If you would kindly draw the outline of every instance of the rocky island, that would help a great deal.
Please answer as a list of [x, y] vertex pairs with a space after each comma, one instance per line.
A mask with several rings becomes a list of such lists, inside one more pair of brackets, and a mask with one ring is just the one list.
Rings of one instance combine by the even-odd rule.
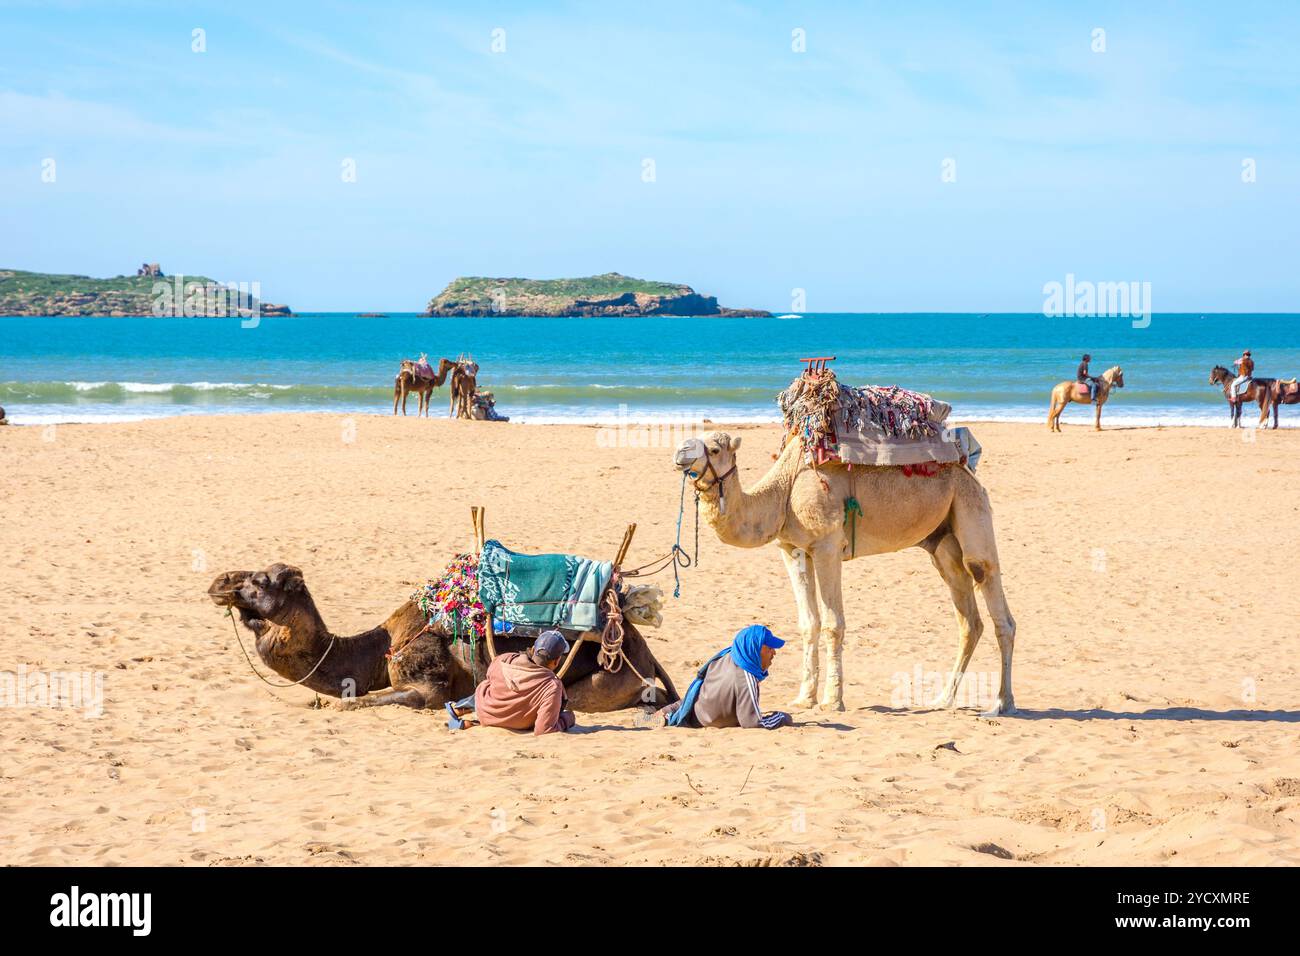
[[761, 310], [719, 307], [716, 297], [701, 295], [686, 285], [637, 279], [614, 272], [591, 277], [547, 280], [516, 278], [462, 277], [454, 280], [428, 304], [424, 315], [440, 317], [519, 316], [640, 316], [663, 315], [688, 316], [768, 317], [771, 313]]
[[0, 269], [0, 316], [222, 316], [249, 315], [256, 307], [261, 316], [291, 315], [290, 307], [259, 301], [246, 286], [236, 287], [214, 281], [204, 276], [164, 276], [157, 263], [141, 267], [135, 276], [101, 278]]

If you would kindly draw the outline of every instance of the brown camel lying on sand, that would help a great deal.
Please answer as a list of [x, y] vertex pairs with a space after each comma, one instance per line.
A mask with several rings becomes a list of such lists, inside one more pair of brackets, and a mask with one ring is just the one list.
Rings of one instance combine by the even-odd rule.
[[[281, 677], [340, 700], [343, 708], [397, 704], [420, 708], [438, 708], [472, 693], [486, 671], [489, 656], [483, 643], [456, 642], [440, 624], [424, 632], [426, 620], [413, 600], [407, 600], [378, 627], [347, 637], [329, 632], [297, 568], [277, 562], [260, 572], [230, 571], [217, 576], [207, 593], [217, 606], [233, 608], [255, 637], [258, 657]], [[637, 629], [625, 619], [623, 649], [631, 663], [611, 674], [596, 663], [599, 640], [586, 640], [563, 679], [573, 709], [584, 712], [606, 712], [643, 704], [657, 707], [680, 699], [673, 685]], [[497, 653], [525, 650], [533, 639], [503, 635], [496, 638]], [[663, 687], [646, 688], [636, 672], [661, 682]]]

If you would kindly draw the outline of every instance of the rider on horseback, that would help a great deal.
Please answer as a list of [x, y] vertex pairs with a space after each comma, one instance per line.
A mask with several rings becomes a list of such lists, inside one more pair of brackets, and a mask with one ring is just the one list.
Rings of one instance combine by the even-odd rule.
[[1230, 395], [1234, 398], [1244, 395], [1249, 388], [1249, 384], [1253, 377], [1254, 363], [1251, 357], [1251, 351], [1248, 349], [1243, 352], [1242, 356], [1233, 363], [1238, 373], [1237, 377], [1233, 380], [1230, 390]]
[[1088, 389], [1090, 402], [1095, 402], [1097, 394], [1097, 377], [1089, 375], [1089, 364], [1091, 358], [1089, 354], [1084, 354], [1077, 370], [1076, 379], [1077, 383], [1085, 385]]

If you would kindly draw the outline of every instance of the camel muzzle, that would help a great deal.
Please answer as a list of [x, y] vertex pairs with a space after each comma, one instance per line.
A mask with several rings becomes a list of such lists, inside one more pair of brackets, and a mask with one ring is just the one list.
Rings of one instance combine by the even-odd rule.
[[236, 605], [239, 590], [243, 585], [249, 576], [250, 572], [238, 571], [240, 572], [226, 572], [218, 576], [209, 587], [208, 594], [213, 603], [220, 607], [228, 607]]
[[694, 468], [697, 463], [707, 459], [707, 450], [703, 440], [696, 438], [692, 438], [684, 441], [674, 453], [674, 465], [680, 470], [684, 471], [699, 470]]

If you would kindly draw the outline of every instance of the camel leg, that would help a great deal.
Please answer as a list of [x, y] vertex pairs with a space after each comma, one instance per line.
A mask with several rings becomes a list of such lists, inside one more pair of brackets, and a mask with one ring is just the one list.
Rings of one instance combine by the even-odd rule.
[[991, 510], [985, 490], [981, 487], [975, 490], [984, 500], [979, 507], [958, 499], [954, 513], [953, 532], [962, 553], [962, 563], [983, 597], [995, 630], [1001, 657], [1001, 670], [998, 700], [986, 715], [1013, 714], [1015, 710], [1011, 679], [1012, 660], [1016, 627], [1003, 591]]
[[779, 549], [789, 575], [797, 606], [800, 632], [803, 642], [802, 679], [798, 695], [789, 705], [793, 708], [811, 708], [816, 702], [818, 678], [818, 640], [820, 625], [820, 618], [816, 603], [816, 583], [809, 566], [810, 558], [807, 554], [781, 542]]
[[425, 695], [420, 691], [415, 689], [395, 690], [390, 689], [380, 693], [368, 694], [360, 697], [339, 699], [335, 706], [342, 710], [353, 710], [368, 707], [373, 707], [389, 705], [401, 705], [416, 708], [423, 708], [425, 704]]
[[1010, 612], [1002, 586], [1000, 570], [995, 567], [979, 586], [989, 614], [993, 621], [1001, 658], [1001, 672], [998, 698], [986, 716], [1014, 714], [1016, 710], [1012, 686], [1012, 661], [1016, 629], [1015, 622]]
[[950, 678], [939, 705], [945, 708], [953, 707], [959, 686], [982, 634], [983, 624], [979, 614], [973, 583], [963, 564], [963, 555], [956, 538], [950, 534], [945, 536], [931, 554], [931, 560], [949, 587], [957, 621], [959, 635], [957, 655]]
[[826, 658], [827, 676], [819, 706], [823, 710], [844, 711], [842, 655], [845, 624], [841, 583], [843, 540], [838, 528], [836, 534], [817, 543], [812, 550], [821, 624], [822, 649]]

